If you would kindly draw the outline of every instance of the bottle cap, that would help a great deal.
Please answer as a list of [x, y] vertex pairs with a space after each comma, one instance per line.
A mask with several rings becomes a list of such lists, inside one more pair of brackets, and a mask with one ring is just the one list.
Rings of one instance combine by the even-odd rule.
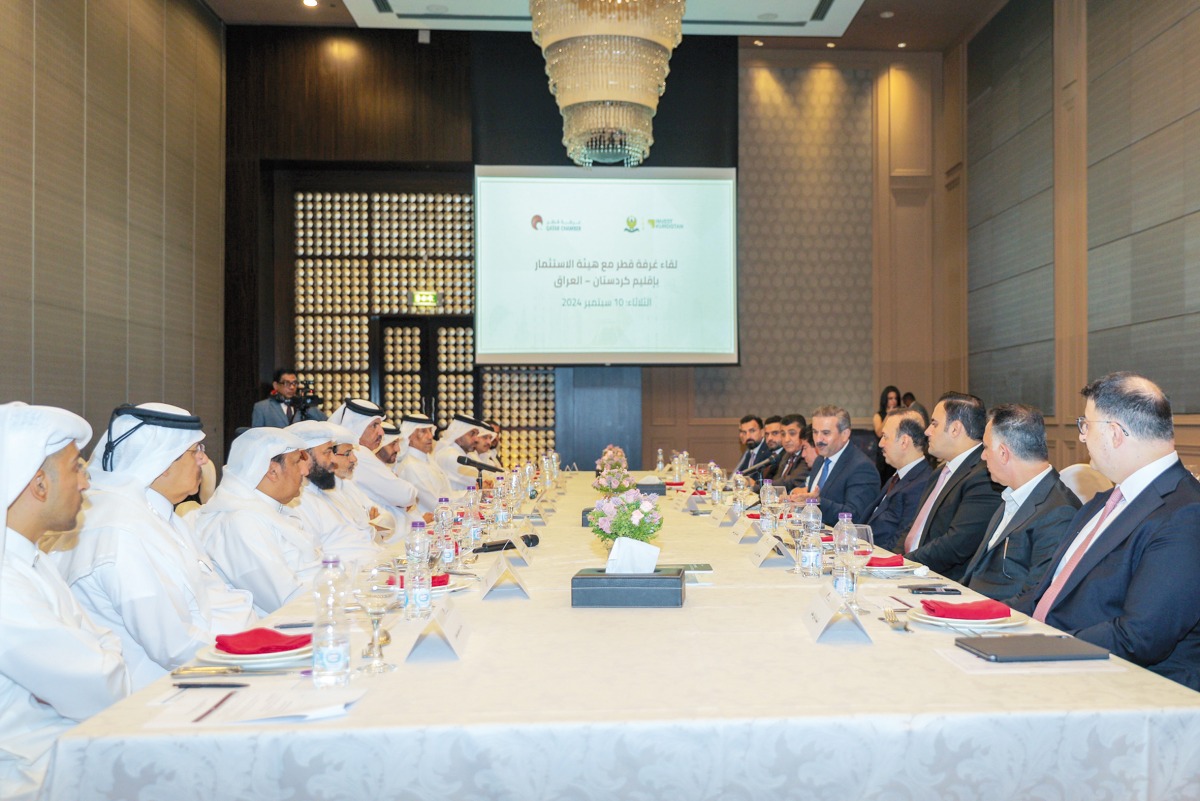
[[424, 530], [426, 526], [423, 520], [416, 520], [411, 523], [411, 529], [416, 530]]
[[448, 503], [449, 501], [450, 500], [446, 497], [439, 497], [438, 502], [439, 504]]

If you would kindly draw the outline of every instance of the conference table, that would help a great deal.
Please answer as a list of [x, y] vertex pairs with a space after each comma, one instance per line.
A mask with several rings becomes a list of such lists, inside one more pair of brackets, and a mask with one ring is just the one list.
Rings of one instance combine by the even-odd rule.
[[[1200, 798], [1200, 694], [1121, 660], [1065, 664], [992, 665], [954, 647], [955, 630], [917, 624], [911, 633], [892, 631], [879, 617], [880, 608], [918, 602], [893, 579], [863, 578], [860, 588], [869, 643], [816, 642], [801, 618], [830, 582], [789, 574], [785, 564], [753, 565], [751, 541], [736, 543], [728, 527], [664, 506], [660, 563], [711, 563], [705, 584], [688, 584], [682, 608], [571, 608], [570, 578], [581, 568], [603, 566], [607, 552], [579, 519], [597, 498], [587, 475], [570, 474], [526, 566], [516, 565], [529, 597], [510, 586], [483, 598], [477, 589], [452, 595], [453, 608], [471, 632], [460, 657], [418, 649], [410, 657], [384, 649], [397, 671], [351, 682], [366, 694], [342, 716], [299, 723], [153, 725], [172, 689], [165, 678], [62, 735], [44, 791], [49, 799], [512, 799], [931, 799], [1171, 799]], [[249, 677], [246, 693], [311, 685], [298, 676]], [[300, 599], [271, 619], [311, 617], [311, 599]], [[1019, 631], [1047, 630], [1033, 620]], [[499, 557], [487, 553], [476, 569]]]

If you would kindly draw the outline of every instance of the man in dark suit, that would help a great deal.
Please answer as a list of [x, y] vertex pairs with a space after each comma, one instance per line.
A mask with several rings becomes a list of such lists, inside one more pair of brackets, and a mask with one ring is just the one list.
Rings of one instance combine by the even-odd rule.
[[734, 470], [746, 474], [746, 469], [764, 459], [769, 452], [764, 436], [762, 419], [755, 415], [746, 415], [740, 420], [738, 434], [740, 442], [746, 449]]
[[809, 473], [809, 466], [802, 456], [803, 435], [807, 426], [804, 415], [790, 414], [783, 417], [781, 421], [783, 436], [782, 441], [783, 453], [773, 474], [772, 483], [785, 493], [789, 493], [796, 487], [804, 484]]
[[1200, 557], [1200, 484], [1180, 463], [1175, 448], [1171, 404], [1161, 389], [1144, 377], [1129, 373], [1110, 373], [1081, 390], [1086, 402], [1084, 416], [1076, 420], [1093, 465], [1117, 486], [1096, 496], [1075, 515], [1047, 572], [1037, 587], [1014, 600], [1013, 607], [1064, 631], [1191, 688], [1200, 691], [1200, 581], [1196, 581]]
[[783, 456], [782, 439], [783, 434], [781, 418], [778, 414], [765, 418], [763, 428], [764, 433], [763, 440], [767, 450], [767, 454], [771, 455], [776, 459], [773, 463], [762, 469], [759, 475], [749, 477], [752, 488], [757, 489], [761, 480], [765, 478], [774, 478], [774, 475]]
[[1004, 404], [990, 410], [984, 434], [982, 456], [993, 481], [1006, 487], [1002, 492], [1003, 504], [993, 515], [980, 545], [960, 581], [983, 595], [1008, 603], [1016, 596], [1037, 586], [1049, 565], [1070, 522], [1080, 505], [1078, 498], [1059, 478], [1058, 473], [1049, 463], [1043, 415], [1034, 407], [1018, 404]]
[[289, 368], [280, 368], [275, 371], [273, 378], [273, 387], [270, 396], [253, 405], [251, 427], [272, 427], [283, 428], [295, 422], [306, 420], [326, 421], [326, 416], [308, 396], [298, 394], [299, 384], [296, 372]]
[[857, 447], [849, 447], [851, 420], [847, 411], [839, 407], [824, 405], [815, 410], [812, 419], [813, 441], [820, 457], [815, 462], [804, 486], [798, 486], [789, 493], [793, 503], [803, 504], [810, 496], [818, 498], [823, 520], [827, 526], [837, 524], [839, 513], [850, 512], [855, 520], [865, 520], [880, 489], [879, 474], [873, 463]]
[[908, 530], [916, 516], [923, 491], [932, 473], [932, 468], [926, 455], [927, 439], [924, 431], [926, 424], [922, 414], [906, 409], [894, 409], [885, 417], [880, 446], [886, 462], [896, 470], [872, 505], [872, 510], [866, 522], [872, 527], [875, 545], [891, 551], [899, 544], [902, 533]]
[[986, 419], [984, 404], [977, 396], [960, 393], [946, 393], [936, 404], [926, 431], [930, 453], [944, 462], [942, 469], [931, 478], [923, 494], [917, 516], [904, 538], [903, 549], [910, 560], [921, 562], [950, 579], [958, 581], [980, 545], [989, 522], [1001, 502], [1001, 488], [990, 480], [986, 467], [981, 460], [982, 440]]

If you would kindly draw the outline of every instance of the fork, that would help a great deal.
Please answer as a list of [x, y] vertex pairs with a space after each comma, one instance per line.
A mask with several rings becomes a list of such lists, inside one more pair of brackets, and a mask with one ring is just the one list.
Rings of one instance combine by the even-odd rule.
[[895, 631], [912, 633], [906, 620], [904, 621], [899, 620], [894, 609], [886, 606], [883, 610], [885, 622]]

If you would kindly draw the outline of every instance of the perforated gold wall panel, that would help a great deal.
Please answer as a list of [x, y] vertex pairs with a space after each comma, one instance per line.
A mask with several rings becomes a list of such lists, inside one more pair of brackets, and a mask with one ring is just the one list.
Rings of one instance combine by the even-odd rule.
[[[378, 257], [372, 262], [375, 292], [372, 301], [372, 312], [378, 314], [432, 313], [437, 314], [473, 314], [473, 204], [471, 196], [457, 194], [387, 193], [372, 195], [372, 254]], [[438, 292], [440, 301], [436, 310], [410, 306], [409, 293], [412, 289]]]
[[484, 417], [496, 421], [502, 428], [499, 455], [506, 467], [531, 460], [536, 465], [539, 455], [555, 447], [555, 375], [552, 367], [515, 368], [489, 368], [483, 371], [483, 394]]

